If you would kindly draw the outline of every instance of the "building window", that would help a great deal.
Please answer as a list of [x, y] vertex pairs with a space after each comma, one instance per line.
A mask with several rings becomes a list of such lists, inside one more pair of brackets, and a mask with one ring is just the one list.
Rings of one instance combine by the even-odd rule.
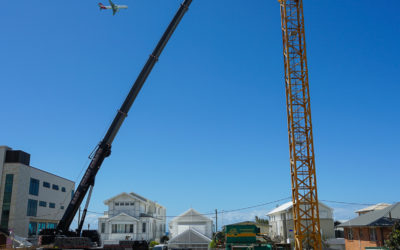
[[55, 208], [55, 203], [49, 203], [49, 208]]
[[66, 188], [64, 187], [62, 187], [61, 190], [62, 192], [66, 192]]
[[348, 238], [349, 240], [353, 240], [353, 232], [352, 228], [349, 228], [348, 231]]
[[129, 206], [129, 202], [125, 202], [125, 206]]
[[39, 190], [39, 180], [32, 178], [30, 180], [29, 194], [33, 195], [38, 196]]
[[359, 228], [359, 238], [361, 241], [364, 237], [363, 236], [363, 229], [361, 228]]
[[48, 206], [47, 205], [47, 202], [43, 201], [39, 201], [39, 206], [44, 207]]
[[29, 223], [28, 234], [29, 236], [36, 235], [37, 229], [37, 222], [31, 222]]
[[370, 227], [369, 232], [370, 241], [376, 241], [376, 230], [375, 228], [371, 228]]
[[53, 191], [54, 190], [59, 190], [59, 186], [54, 184], [52, 186]]
[[122, 229], [121, 231], [122, 227], [117, 224], [114, 224], [113, 227], [113, 233], [122, 233]]
[[71, 193], [71, 201], [73, 199], [74, 195], [74, 190], [72, 190]]
[[105, 223], [101, 223], [101, 233], [105, 233]]
[[120, 206], [124, 206], [124, 202], [120, 202], [120, 204], [119, 202]]
[[143, 223], [142, 226], [142, 232], [145, 233], [146, 231], [146, 223]]
[[119, 202], [115, 202], [115, 206], [119, 206]]
[[57, 225], [56, 223], [47, 223], [47, 228], [50, 229], [55, 229]]
[[37, 202], [38, 204], [37, 200], [33, 200], [29, 199], [28, 202], [27, 212], [27, 216], [36, 216], [37, 214]]
[[43, 187], [50, 188], [50, 183], [48, 182], [43, 182]]
[[60, 206], [60, 210], [61, 208], [63, 211], [64, 207], [65, 206]]
[[7, 174], [6, 177], [4, 192], [3, 198], [3, 202], [1, 218], [1, 227], [6, 228], [8, 228], [9, 217], [11, 200], [12, 191], [13, 183], [13, 174]]
[[134, 206], [134, 202], [130, 202], [130, 206]]
[[[112, 224], [112, 233], [133, 233], [133, 224]], [[103, 234], [105, 230], [103, 232], [103, 224], [105, 229], [105, 224], [106, 223], [102, 223], [101, 227], [101, 231]]]
[[39, 234], [41, 230], [46, 228], [46, 222], [38, 222], [38, 227], [37, 231]]

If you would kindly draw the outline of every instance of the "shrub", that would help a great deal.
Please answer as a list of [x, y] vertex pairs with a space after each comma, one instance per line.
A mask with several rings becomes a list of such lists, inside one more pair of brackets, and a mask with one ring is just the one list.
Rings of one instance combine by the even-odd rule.
[[157, 241], [151, 241], [149, 245], [150, 250], [151, 249], [155, 246], [159, 244]]

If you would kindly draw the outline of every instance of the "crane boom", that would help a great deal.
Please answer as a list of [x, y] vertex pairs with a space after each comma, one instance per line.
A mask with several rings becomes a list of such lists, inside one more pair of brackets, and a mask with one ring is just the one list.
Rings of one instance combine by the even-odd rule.
[[284, 63], [286, 94], [290, 158], [292, 189], [293, 212], [295, 244], [296, 249], [322, 249], [321, 240], [316, 177], [313, 139], [309, 90], [304, 23], [302, 0], [279, 0], [280, 4], [283, 45]]
[[111, 145], [130, 109], [135, 99], [138, 94], [165, 46], [193, 0], [185, 0], [181, 5], [152, 53], [143, 68], [132, 87], [121, 107], [118, 111], [112, 123], [103, 139], [99, 144], [90, 163], [65, 212], [57, 227], [57, 232], [67, 232], [77, 211], [90, 187], [94, 185], [95, 177], [105, 158], [111, 154]]

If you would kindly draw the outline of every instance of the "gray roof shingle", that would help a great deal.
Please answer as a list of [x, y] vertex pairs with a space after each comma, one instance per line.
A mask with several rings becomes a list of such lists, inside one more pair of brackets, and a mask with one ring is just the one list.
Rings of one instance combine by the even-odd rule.
[[343, 227], [364, 226], [391, 226], [393, 225], [395, 221], [400, 221], [400, 202], [398, 202], [381, 210], [377, 210], [361, 215], [360, 216], [353, 219], [345, 222], [339, 225], [339, 227]]

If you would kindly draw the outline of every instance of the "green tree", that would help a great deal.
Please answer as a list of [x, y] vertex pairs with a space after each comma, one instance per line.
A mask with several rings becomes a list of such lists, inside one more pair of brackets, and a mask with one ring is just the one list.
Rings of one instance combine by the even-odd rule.
[[393, 250], [399, 250], [400, 248], [400, 222], [396, 222], [393, 227], [393, 229], [389, 236], [389, 239], [385, 241], [385, 246], [390, 249]]
[[268, 219], [264, 219], [260, 218], [257, 216], [255, 216], [255, 222], [258, 224], [263, 225], [267, 225], [268, 227], [269, 223]]
[[220, 247], [225, 248], [223, 247], [225, 243], [225, 233], [221, 231], [220, 231], [216, 233], [215, 233], [213, 237], [213, 240], [216, 245], [216, 247], [220, 248], [222, 248]]
[[151, 241], [149, 245], [149, 248], [152, 249], [153, 249], [153, 247], [159, 244], [157, 241]]
[[217, 244], [216, 244], [215, 240], [212, 240], [209, 244], [208, 248], [211, 249], [212, 249], [216, 248]]

